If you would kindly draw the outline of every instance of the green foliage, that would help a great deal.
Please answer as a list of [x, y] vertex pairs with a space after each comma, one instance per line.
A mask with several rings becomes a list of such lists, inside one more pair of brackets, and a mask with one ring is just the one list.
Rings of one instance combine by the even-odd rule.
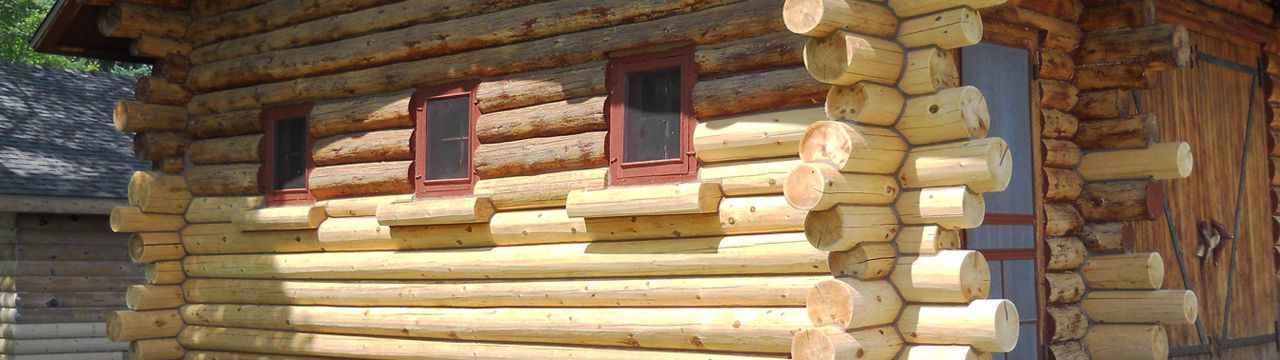
[[38, 29], [44, 17], [52, 7], [56, 0], [0, 0], [0, 62], [23, 63], [85, 71], [95, 71], [104, 70], [123, 75], [134, 76], [143, 76], [149, 72], [150, 67], [145, 65], [121, 64], [90, 59], [38, 53], [31, 48], [29, 41]]

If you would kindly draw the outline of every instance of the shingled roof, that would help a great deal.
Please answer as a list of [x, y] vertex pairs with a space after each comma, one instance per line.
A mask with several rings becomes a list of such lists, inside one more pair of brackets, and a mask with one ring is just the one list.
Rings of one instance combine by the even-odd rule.
[[114, 101], [133, 97], [134, 78], [99, 72], [90, 73], [21, 64], [0, 63], [0, 194], [97, 198], [121, 198], [125, 197], [129, 174], [135, 170], [149, 168], [149, 164], [133, 159], [131, 147], [131, 135], [116, 131], [111, 121]]

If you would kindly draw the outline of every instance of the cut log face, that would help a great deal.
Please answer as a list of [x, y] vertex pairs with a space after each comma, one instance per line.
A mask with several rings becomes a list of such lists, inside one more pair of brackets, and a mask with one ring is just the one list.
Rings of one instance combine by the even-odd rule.
[[897, 134], [888, 129], [854, 125], [833, 121], [820, 121], [809, 126], [799, 143], [799, 151], [801, 159], [806, 162], [815, 162], [826, 161], [832, 163], [842, 171], [884, 174], [892, 173], [897, 170], [908, 146]]
[[879, 36], [893, 36], [899, 20], [886, 8], [870, 1], [856, 0], [787, 0], [783, 6], [783, 19], [787, 29], [795, 33], [815, 37], [824, 37], [839, 29]]
[[902, 307], [903, 301], [894, 291], [894, 286], [885, 280], [865, 281], [848, 278], [835, 278], [818, 283], [809, 291], [806, 302], [809, 318], [815, 326], [836, 326], [847, 330], [891, 323], [897, 317], [898, 309]]
[[832, 86], [827, 94], [825, 105], [826, 114], [829, 119], [836, 120], [848, 120], [864, 124], [887, 126], [893, 125], [897, 120], [902, 108], [905, 98], [896, 88], [864, 82], [849, 86]]
[[911, 95], [921, 95], [959, 86], [960, 72], [950, 52], [937, 47], [929, 47], [922, 49], [912, 50], [908, 52], [906, 60], [907, 64], [898, 87], [904, 92]]
[[805, 65], [814, 79], [828, 84], [839, 85], [852, 85], [862, 80], [887, 85], [895, 84], [898, 80], [905, 59], [903, 49], [896, 43], [882, 39], [840, 30], [838, 30], [823, 38], [811, 38], [805, 46]]
[[893, 239], [899, 228], [897, 218], [890, 207], [859, 206], [855, 205], [837, 205], [827, 210], [807, 212], [805, 219], [805, 231], [806, 237], [815, 248], [825, 251], [842, 251], [849, 250], [863, 242], [889, 241]]
[[903, 341], [897, 330], [891, 326], [887, 326], [849, 332], [838, 327], [830, 326], [825, 326], [801, 330], [796, 333], [791, 344], [791, 357], [796, 360], [840, 360], [856, 358], [877, 359], [890, 359], [897, 354], [903, 345]]
[[897, 39], [907, 47], [912, 48], [934, 45], [944, 49], [953, 49], [976, 44], [981, 41], [983, 31], [982, 18], [976, 10], [966, 7], [958, 7], [936, 13], [905, 20], [901, 24]]
[[898, 192], [898, 186], [892, 177], [882, 175], [848, 174], [841, 173], [834, 165], [828, 162], [804, 163], [792, 170], [784, 185], [784, 194], [789, 204], [798, 209], [813, 210], [826, 210], [838, 204], [886, 205], [893, 201]]

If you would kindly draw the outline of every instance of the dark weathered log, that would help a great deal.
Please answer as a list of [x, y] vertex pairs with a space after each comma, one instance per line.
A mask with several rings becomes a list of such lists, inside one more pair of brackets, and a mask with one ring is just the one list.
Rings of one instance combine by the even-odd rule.
[[1050, 49], [1045, 49], [1040, 52], [1039, 67], [1039, 77], [1045, 79], [1066, 81], [1071, 79], [1075, 72], [1075, 64], [1070, 55], [1062, 52]]
[[609, 130], [604, 114], [606, 96], [598, 96], [589, 98], [580, 98], [504, 111], [489, 113], [480, 116], [475, 125], [476, 136], [481, 143], [495, 143], [520, 140], [536, 137], [548, 137], [594, 131]]
[[186, 133], [176, 132], [143, 132], [135, 134], [133, 144], [133, 150], [136, 158], [140, 160], [158, 160], [169, 157], [180, 157], [185, 151], [189, 143]]
[[174, 83], [184, 83], [190, 70], [191, 65], [190, 61], [186, 56], [175, 54], [169, 54], [155, 64], [152, 69], [152, 76], [165, 79]]
[[192, 195], [203, 196], [250, 195], [260, 193], [259, 182], [259, 172], [260, 164], [236, 164], [232, 165], [218, 165], [192, 166], [186, 173], [188, 187]]
[[695, 53], [694, 58], [700, 77], [711, 77], [730, 73], [791, 66], [802, 64], [803, 58], [802, 52], [806, 37], [794, 34], [780, 32], [756, 37], [701, 47]]
[[1151, 220], [1163, 213], [1163, 204], [1164, 196], [1162, 187], [1159, 182], [1144, 180], [1131, 181], [1103, 182], [1090, 183], [1086, 185], [1075, 203], [1084, 218], [1089, 221], [1130, 221]]
[[202, 165], [215, 164], [248, 163], [254, 163], [261, 162], [259, 148], [263, 135], [259, 134], [246, 135], [199, 140], [192, 143], [187, 154], [188, 159], [194, 164]]
[[699, 81], [694, 87], [694, 113], [699, 119], [764, 110], [771, 110], [798, 106], [819, 104], [823, 102], [830, 87], [813, 79], [803, 67], [748, 73], [722, 78]]
[[197, 0], [189, 1], [189, 11], [193, 17], [201, 18], [206, 17], [215, 16], [222, 13], [246, 8], [267, 2], [270, 0], [223, 0], [219, 1], [207, 0]]
[[1079, 267], [1083, 264], [1087, 255], [1087, 251], [1085, 246], [1080, 239], [1073, 237], [1054, 237], [1046, 240], [1046, 247], [1048, 251], [1045, 267], [1047, 271], [1066, 271], [1073, 270]]
[[1158, 124], [1154, 115], [1147, 114], [1115, 119], [1084, 121], [1079, 123], [1078, 129], [1071, 141], [1084, 149], [1110, 149], [1143, 148], [1158, 140], [1159, 136]]
[[1082, 90], [1113, 89], [1138, 90], [1151, 88], [1155, 81], [1154, 72], [1149, 71], [1142, 63], [1120, 63], [1116, 64], [1104, 64], [1078, 67], [1074, 83]]
[[1042, 134], [1043, 138], [1056, 139], [1071, 139], [1078, 130], [1079, 121], [1073, 116], [1065, 112], [1050, 108], [1041, 108]]
[[1108, 222], [1104, 223], [1090, 223], [1083, 226], [1078, 230], [1077, 234], [1091, 251], [1098, 252], [1103, 252], [1122, 251], [1126, 249], [1132, 249], [1135, 241], [1135, 233], [1133, 227], [1129, 223], [1119, 222]]
[[396, 129], [344, 134], [323, 138], [316, 141], [313, 147], [313, 160], [316, 166], [326, 166], [353, 163], [406, 160], [413, 160], [413, 155], [410, 151], [410, 145], [414, 129]]
[[1074, 169], [1079, 162], [1081, 157], [1081, 151], [1079, 147], [1071, 141], [1044, 139], [1042, 141], [1044, 158], [1043, 165], [1047, 167]]
[[189, 40], [196, 44], [201, 45], [220, 40], [261, 33], [295, 24], [392, 2], [388, 0], [321, 1], [315, 0], [287, 0], [270, 2], [262, 5], [203, 18], [199, 18], [191, 22]]
[[1046, 33], [1042, 43], [1043, 47], [1069, 53], [1076, 49], [1083, 35], [1079, 28], [1074, 23], [1035, 11], [1007, 4], [1005, 5], [984, 9], [980, 12], [984, 20], [1029, 26], [1033, 28], [1044, 29]]
[[1045, 234], [1048, 236], [1064, 236], [1070, 234], [1085, 223], [1078, 210], [1070, 204], [1066, 203], [1044, 203], [1045, 221]]
[[1083, 186], [1083, 178], [1073, 169], [1065, 169], [1049, 168], [1047, 167], [1043, 169], [1044, 173], [1044, 199], [1051, 201], [1070, 201], [1074, 200], [1079, 196]]
[[319, 167], [313, 170], [309, 178], [309, 188], [313, 196], [317, 199], [325, 199], [337, 197], [387, 194], [408, 193], [414, 189], [410, 179], [410, 169], [412, 161], [394, 161], [378, 163], [364, 163]]
[[1086, 289], [1084, 284], [1084, 280], [1078, 273], [1072, 272], [1066, 272], [1062, 273], [1045, 273], [1046, 293], [1046, 300], [1051, 304], [1067, 304], [1076, 302], [1083, 298]]
[[188, 132], [196, 139], [222, 137], [258, 133], [263, 131], [259, 109], [252, 109], [194, 117], [190, 121]]
[[493, 178], [523, 175], [531, 175], [544, 172], [569, 170], [602, 166], [606, 165], [605, 148], [607, 132], [602, 131], [584, 133], [545, 138], [535, 138], [495, 144], [481, 144], [476, 150], [474, 159], [476, 174], [482, 178]]
[[1077, 63], [1083, 65], [1114, 63], [1141, 63], [1149, 69], [1159, 70], [1186, 67], [1191, 61], [1191, 43], [1187, 29], [1179, 23], [1168, 23], [1132, 29], [1090, 33], [1082, 41], [1080, 47], [1074, 54]]
[[317, 138], [325, 138], [340, 134], [394, 128], [413, 127], [413, 123], [409, 113], [409, 102], [414, 90], [401, 90], [367, 97], [360, 97], [317, 104], [312, 110], [308, 125], [312, 135]]
[[1040, 106], [1050, 108], [1065, 112], [1069, 112], [1074, 107], [1078, 101], [1078, 91], [1077, 87], [1068, 82], [1052, 80], [1037, 80], [1040, 90]]
[[185, 163], [182, 157], [173, 157], [171, 158], [167, 158], [160, 160], [153, 161], [153, 168], [161, 171], [166, 174], [182, 174], [185, 168]]
[[190, 46], [183, 42], [174, 39], [151, 36], [143, 36], [133, 40], [129, 47], [129, 53], [134, 56], [156, 59], [160, 59], [165, 57], [170, 54], [185, 55], [190, 52]]
[[[1083, 337], [1089, 328], [1089, 320], [1077, 305], [1060, 305], [1046, 307], [1047, 321], [1047, 327], [1050, 331], [1051, 337], [1054, 342], [1079, 339]], [[1066, 360], [1068, 359], [1059, 357], [1058, 359]]]
[[189, 15], [183, 11], [171, 10], [121, 1], [117, 1], [112, 7], [104, 12], [97, 25], [100, 32], [108, 37], [127, 38], [137, 38], [145, 35], [152, 36], [174, 38], [182, 38], [186, 33], [187, 27], [191, 19]]
[[1079, 20], [1078, 24], [1083, 31], [1090, 32], [1144, 27], [1156, 24], [1156, 9], [1152, 0], [1121, 0], [1111, 4], [1092, 6], [1087, 7]]
[[519, 74], [510, 77], [493, 79], [484, 79], [477, 88], [476, 93], [477, 106], [482, 113], [489, 113], [533, 105], [581, 97], [605, 94], [607, 90], [604, 77], [606, 62], [594, 62], [572, 67], [551, 69]]
[[1132, 103], [1132, 93], [1121, 89], [1113, 89], [1109, 90], [1085, 91], [1079, 93], [1077, 105], [1072, 109], [1072, 113], [1081, 119], [1107, 119], [1124, 117], [1130, 115], [1130, 107]]
[[192, 95], [182, 84], [168, 81], [164, 78], [153, 76], [139, 78], [135, 88], [135, 96], [138, 101], [154, 104], [173, 105], [185, 105]]
[[1028, 9], [1064, 20], [1068, 22], [1075, 22], [1079, 20], [1085, 7], [1081, 0], [1009, 0], [1008, 4], [1019, 7]]

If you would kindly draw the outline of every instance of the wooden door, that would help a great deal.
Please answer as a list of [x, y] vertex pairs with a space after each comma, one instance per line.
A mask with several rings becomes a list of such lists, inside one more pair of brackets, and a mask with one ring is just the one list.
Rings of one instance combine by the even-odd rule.
[[[1138, 110], [1157, 115], [1162, 142], [1188, 141], [1196, 163], [1190, 178], [1165, 181], [1169, 212], [1157, 221], [1135, 223], [1137, 239], [1135, 252], [1158, 251], [1165, 260], [1165, 289], [1185, 289], [1181, 267], [1186, 268], [1186, 282], [1198, 294], [1201, 327], [1182, 325], [1168, 327], [1172, 352], [1189, 354], [1187, 358], [1208, 358], [1205, 344], [1221, 343], [1225, 325], [1229, 325], [1226, 344], [1237, 343], [1252, 337], [1256, 341], [1266, 341], [1260, 336], [1275, 333], [1277, 309], [1275, 266], [1270, 254], [1272, 238], [1266, 126], [1262, 89], [1254, 84], [1260, 53], [1258, 46], [1239, 45], [1192, 33], [1192, 39], [1201, 54], [1193, 67], [1160, 73], [1155, 88], [1140, 93]], [[1235, 242], [1224, 247], [1218, 263], [1211, 261], [1203, 265], [1195, 253], [1200, 242], [1196, 222], [1215, 220], [1231, 228], [1237, 220], [1237, 198], [1241, 201], [1239, 230]], [[1275, 342], [1224, 349], [1222, 354], [1229, 359], [1277, 359]], [[1227, 299], [1231, 272], [1231, 246], [1238, 246], [1230, 304]], [[1170, 220], [1183, 256], [1180, 266], [1170, 234], [1170, 224]], [[1244, 179], [1244, 194], [1239, 194], [1238, 185], [1242, 175]], [[1243, 170], [1241, 157], [1247, 152]], [[1246, 149], [1246, 132], [1250, 141]]]

